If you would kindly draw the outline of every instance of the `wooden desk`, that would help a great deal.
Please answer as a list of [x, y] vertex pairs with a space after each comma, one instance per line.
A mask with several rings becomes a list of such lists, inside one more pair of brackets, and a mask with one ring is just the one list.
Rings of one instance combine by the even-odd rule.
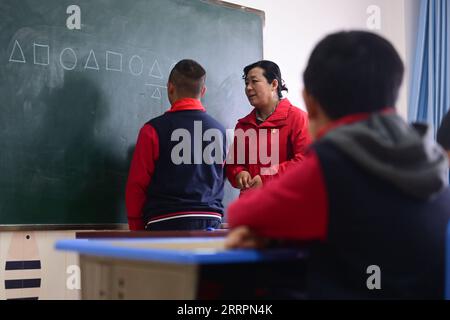
[[305, 251], [298, 249], [276, 249], [264, 251], [252, 250], [224, 250], [224, 237], [203, 238], [124, 239], [91, 241], [87, 240], [63, 240], [56, 243], [56, 249], [74, 251], [80, 254], [83, 299], [258, 299], [281, 298], [301, 298], [304, 291]]

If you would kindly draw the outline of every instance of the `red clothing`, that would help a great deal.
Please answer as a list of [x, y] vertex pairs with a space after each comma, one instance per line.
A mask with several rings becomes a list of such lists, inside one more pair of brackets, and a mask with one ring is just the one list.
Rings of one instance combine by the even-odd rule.
[[[436, 146], [426, 140], [394, 114], [375, 114], [369, 118], [369, 114], [356, 114], [339, 119], [322, 130], [321, 137], [311, 148], [304, 160], [278, 179], [242, 197], [228, 208], [228, 221], [231, 227], [247, 226], [258, 235], [269, 238], [310, 242], [308, 250], [307, 272], [302, 275], [306, 284], [304, 292], [310, 299], [441, 299], [444, 295], [445, 241], [450, 213], [450, 190], [445, 182], [445, 163], [443, 154], [434, 156]], [[369, 290], [364, 275], [373, 264], [382, 270], [382, 290]], [[421, 176], [419, 184], [415, 184], [417, 176]], [[390, 177], [379, 173], [393, 173]], [[436, 178], [431, 182], [430, 175]]]
[[[242, 171], [248, 171], [252, 177], [260, 175], [264, 183], [282, 174], [295, 163], [300, 162], [304, 159], [307, 148], [311, 141], [308, 131], [308, 118], [305, 112], [293, 106], [287, 98], [280, 101], [274, 112], [265, 121], [258, 125], [256, 118], [256, 111], [254, 110], [247, 116], [239, 120], [236, 126], [234, 142], [226, 165], [226, 171], [227, 177], [231, 184], [236, 187], [236, 175]], [[237, 132], [240, 128], [246, 134], [253, 132], [257, 133], [252, 143], [249, 138], [245, 139], [245, 149], [239, 146]], [[278, 158], [275, 164], [273, 162], [272, 152], [276, 143], [278, 147]], [[266, 155], [272, 159], [271, 163], [264, 163]], [[246, 155], [244, 161], [239, 161], [239, 155]], [[273, 138], [278, 135], [278, 142]], [[263, 148], [267, 145], [267, 153]], [[250, 161], [251, 157], [255, 157], [254, 161]], [[263, 167], [267, 171], [261, 170]]]
[[[153, 175], [155, 167], [155, 163], [159, 157], [159, 139], [156, 131], [151, 125], [146, 124], [140, 130], [130, 168], [126, 189], [126, 204], [128, 217], [128, 221], [130, 230], [144, 230], [144, 222], [142, 218], [142, 210], [147, 198], [147, 190]], [[175, 112], [189, 110], [196, 110], [205, 111], [200, 101], [195, 99], [186, 98], [176, 101], [168, 112]]]
[[[261, 189], [252, 191], [229, 206], [228, 211], [228, 221], [231, 227], [245, 225], [257, 231], [259, 235], [274, 238], [282, 238], [298, 240], [326, 240], [328, 221], [328, 197], [324, 177], [317, 154], [311, 150], [307, 154], [304, 160], [275, 182], [267, 185]], [[319, 132], [319, 138], [337, 127], [367, 119], [370, 115], [367, 113], [360, 113], [341, 118], [331, 123]], [[393, 109], [387, 109], [382, 112], [393, 112]], [[282, 218], [279, 217], [282, 212]]]
[[325, 240], [327, 232], [327, 221], [328, 205], [324, 179], [316, 153], [310, 152], [301, 163], [272, 183], [267, 184], [261, 189], [251, 191], [228, 207], [228, 221], [231, 227], [245, 225], [257, 231], [258, 235], [271, 238], [281, 238], [295, 240], [308, 240], [312, 239]]

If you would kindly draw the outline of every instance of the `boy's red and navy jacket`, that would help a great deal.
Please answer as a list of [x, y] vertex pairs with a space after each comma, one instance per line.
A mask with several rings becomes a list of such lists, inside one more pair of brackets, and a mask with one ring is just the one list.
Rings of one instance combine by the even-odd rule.
[[[228, 210], [228, 221], [232, 227], [247, 225], [261, 236], [270, 238], [313, 241], [309, 258], [307, 275], [308, 293], [311, 298], [354, 299], [388, 298], [407, 299], [442, 299], [444, 294], [445, 239], [447, 226], [450, 216], [450, 193], [448, 187], [448, 163], [444, 153], [432, 140], [422, 136], [393, 112], [353, 115], [339, 120], [323, 131], [318, 141], [313, 144], [305, 160], [281, 177], [259, 190], [251, 191], [230, 206]], [[368, 290], [369, 266], [379, 266], [381, 273], [381, 290]]]
[[[143, 126], [139, 134], [129, 173], [126, 190], [126, 203], [130, 230], [143, 230], [147, 222], [154, 222], [183, 217], [202, 218], [221, 218], [223, 214], [223, 208], [222, 201], [223, 197], [224, 177], [223, 163], [226, 151], [225, 130], [221, 124], [207, 114], [200, 101], [195, 99], [185, 98], [177, 101], [172, 105], [171, 109], [161, 116], [153, 119]], [[222, 154], [220, 163], [206, 164], [203, 158], [203, 149], [212, 142], [203, 141], [205, 130], [216, 129], [222, 136]], [[172, 141], [172, 134], [177, 129], [190, 134], [190, 141], [182, 141], [190, 146], [191, 151], [189, 155], [190, 163], [175, 164], [172, 158], [174, 147], [180, 144], [181, 138], [177, 136], [180, 141]], [[178, 153], [181, 157], [190, 150], [186, 149]]]
[[[236, 188], [236, 175], [243, 171], [248, 171], [252, 177], [260, 174], [263, 184], [283, 173], [292, 165], [303, 160], [307, 149], [311, 142], [311, 140], [308, 130], [308, 118], [306, 113], [290, 103], [288, 99], [282, 99], [273, 113], [263, 122], [258, 125], [255, 110], [245, 117], [239, 120], [236, 126], [234, 142], [226, 164], [226, 171], [227, 177], [231, 184]], [[239, 129], [248, 134], [250, 130], [257, 133], [252, 144], [250, 139], [245, 139], [244, 149], [238, 148], [239, 144], [236, 141], [236, 133]], [[274, 143], [277, 143], [278, 151], [278, 163], [263, 163], [260, 152], [261, 146], [267, 147], [267, 151], [263, 154], [271, 158]], [[239, 161], [239, 156], [245, 155], [244, 161]], [[264, 174], [261, 168], [266, 168], [268, 174]], [[257, 159], [252, 163], [248, 160], [253, 157]], [[260, 135], [261, 131], [265, 131], [266, 135]], [[274, 141], [273, 137], [278, 137], [278, 141]], [[266, 141], [260, 141], [260, 139], [266, 139]]]

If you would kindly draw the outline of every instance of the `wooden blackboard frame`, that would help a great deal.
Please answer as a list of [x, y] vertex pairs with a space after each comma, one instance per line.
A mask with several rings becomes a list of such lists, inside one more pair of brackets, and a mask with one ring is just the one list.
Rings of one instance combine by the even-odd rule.
[[251, 13], [259, 15], [262, 20], [262, 25], [264, 29], [265, 25], [265, 12], [261, 10], [245, 6], [227, 2], [226, 1], [216, 0], [201, 0], [199, 1], [203, 2], [229, 8], [234, 9], [242, 10], [242, 11]]

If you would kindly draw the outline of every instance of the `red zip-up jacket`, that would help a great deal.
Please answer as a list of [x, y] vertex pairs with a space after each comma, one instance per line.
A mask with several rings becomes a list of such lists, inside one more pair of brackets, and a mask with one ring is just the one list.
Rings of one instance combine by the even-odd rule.
[[[226, 165], [226, 171], [227, 177], [231, 184], [236, 187], [236, 175], [243, 171], [248, 171], [252, 178], [259, 174], [264, 184], [269, 181], [282, 174], [295, 163], [301, 162], [304, 159], [307, 148], [311, 144], [311, 139], [308, 130], [308, 120], [307, 113], [292, 105], [288, 99], [282, 99], [273, 113], [263, 122], [258, 125], [256, 118], [256, 111], [254, 110], [248, 115], [238, 121], [235, 130], [234, 142], [230, 150]], [[245, 149], [239, 146], [237, 132], [239, 130], [243, 130], [244, 134], [249, 134], [252, 129], [256, 134], [254, 140], [249, 139], [245, 139]], [[272, 151], [277, 144], [278, 148], [278, 158], [276, 162], [264, 163], [266, 155], [270, 159], [272, 155]], [[245, 155], [245, 161], [238, 161]], [[267, 147], [267, 153], [265, 149], [260, 149]], [[253, 161], [250, 161], [253, 156]]]
[[[302, 162], [276, 182], [257, 190], [253, 190], [230, 205], [228, 209], [228, 221], [231, 227], [246, 225], [257, 230], [259, 235], [271, 238], [282, 238], [298, 240], [326, 240], [329, 204], [325, 180], [317, 153], [309, 148], [307, 154]], [[369, 114], [357, 114], [341, 118], [324, 127], [318, 134], [318, 139], [337, 127], [353, 123], [367, 118]], [[281, 212], [283, 218], [279, 217]]]

